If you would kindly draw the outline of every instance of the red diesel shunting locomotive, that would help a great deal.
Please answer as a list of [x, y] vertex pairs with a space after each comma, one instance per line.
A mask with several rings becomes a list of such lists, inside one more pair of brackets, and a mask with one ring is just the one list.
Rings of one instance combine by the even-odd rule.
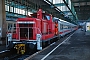
[[75, 25], [66, 21], [65, 21], [61, 19], [57, 19], [53, 22], [52, 16], [51, 14], [43, 13], [41, 9], [39, 9], [39, 11], [37, 13], [31, 14], [32, 15], [25, 18], [18, 18], [16, 23], [16, 27], [11, 29], [12, 30], [8, 31], [7, 37], [8, 35], [8, 40], [7, 45], [9, 49], [13, 48], [16, 49], [18, 54], [21, 54], [19, 53], [23, 54], [28, 50], [32, 50], [30, 51], [37, 50], [42, 50], [42, 47], [49, 44], [53, 42], [53, 40], [56, 40], [53, 38], [60, 38], [60, 36], [63, 36], [77, 29], [77, 25]]
[[32, 15], [25, 18], [18, 18], [16, 24], [16, 28], [14, 28], [10, 31], [8, 33], [8, 46], [9, 48], [13, 48], [17, 49], [17, 53], [19, 53], [24, 54], [26, 50], [26, 46], [28, 46], [28, 48], [33, 49], [34, 49], [36, 46], [37, 50], [42, 50], [42, 42], [43, 44], [43, 45], [50, 42], [51, 39], [56, 37], [58, 30], [57, 32], [58, 28], [55, 24], [58, 24], [52, 21], [52, 15], [44, 13], [43, 13], [41, 9], [39, 9], [39, 11], [37, 13], [31, 14]]

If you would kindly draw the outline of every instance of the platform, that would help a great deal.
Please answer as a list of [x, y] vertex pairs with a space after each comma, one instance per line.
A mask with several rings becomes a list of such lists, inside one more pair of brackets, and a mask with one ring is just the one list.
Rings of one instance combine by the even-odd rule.
[[90, 36], [86, 35], [88, 36], [85, 35], [84, 31], [82, 31], [78, 29], [78, 30], [74, 32], [76, 33], [74, 33], [70, 36], [66, 38], [63, 39], [67, 41], [62, 42], [63, 40], [60, 41], [60, 40], [56, 43], [51, 46], [47, 49], [39, 53], [31, 58], [28, 57], [29, 60], [89, 60], [90, 58]]
[[6, 50], [6, 39], [0, 39], [0, 52]]

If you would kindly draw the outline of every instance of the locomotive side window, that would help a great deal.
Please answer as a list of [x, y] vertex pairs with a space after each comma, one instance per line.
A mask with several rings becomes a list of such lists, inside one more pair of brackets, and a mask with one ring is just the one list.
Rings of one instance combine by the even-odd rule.
[[50, 16], [48, 15], [43, 15], [43, 19], [46, 20], [50, 20]]
[[46, 15], [45, 15], [48, 21], [49, 19], [50, 21], [50, 16]]

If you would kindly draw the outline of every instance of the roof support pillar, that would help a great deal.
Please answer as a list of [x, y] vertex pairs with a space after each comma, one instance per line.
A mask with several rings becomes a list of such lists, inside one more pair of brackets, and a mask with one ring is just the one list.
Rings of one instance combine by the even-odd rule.
[[5, 0], [0, 0], [0, 38], [6, 37], [6, 32], [7, 28], [6, 23], [6, 18], [5, 5]]

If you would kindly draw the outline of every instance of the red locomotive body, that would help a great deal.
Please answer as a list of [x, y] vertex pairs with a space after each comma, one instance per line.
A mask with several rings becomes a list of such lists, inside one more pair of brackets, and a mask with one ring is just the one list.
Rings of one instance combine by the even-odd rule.
[[[52, 23], [52, 16], [48, 14], [42, 13], [42, 11], [43, 10], [39, 9], [38, 13], [33, 14], [31, 15], [32, 17], [23, 18], [19, 18], [17, 21], [16, 26], [16, 40], [36, 40], [36, 38], [37, 34], [41, 34], [42, 36], [41, 40], [48, 40], [46, 39], [51, 38], [55, 35], [54, 32], [55, 28], [54, 25], [55, 25], [53, 21]], [[15, 38], [15, 37], [14, 36], [14, 38]]]

